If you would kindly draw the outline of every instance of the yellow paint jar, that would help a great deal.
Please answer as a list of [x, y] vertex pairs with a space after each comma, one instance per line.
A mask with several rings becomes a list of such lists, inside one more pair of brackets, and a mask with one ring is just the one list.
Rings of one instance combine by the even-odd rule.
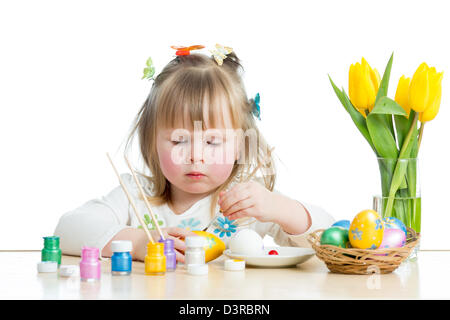
[[149, 242], [147, 245], [147, 254], [145, 258], [145, 273], [148, 275], [164, 275], [166, 271], [166, 258], [164, 254], [164, 243], [153, 243]]

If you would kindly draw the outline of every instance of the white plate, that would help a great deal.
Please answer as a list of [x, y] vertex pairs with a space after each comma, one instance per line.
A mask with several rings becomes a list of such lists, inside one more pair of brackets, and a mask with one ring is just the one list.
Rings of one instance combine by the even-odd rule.
[[[302, 263], [306, 261], [315, 255], [315, 251], [309, 248], [289, 247], [268, 247], [264, 249], [264, 255], [258, 255], [252, 256], [236, 254], [232, 253], [230, 249], [225, 250], [223, 254], [230, 258], [235, 259], [241, 259], [246, 261], [246, 265], [252, 266], [267, 267], [281, 267], [294, 266]], [[268, 255], [269, 250], [276, 250], [280, 255]]]

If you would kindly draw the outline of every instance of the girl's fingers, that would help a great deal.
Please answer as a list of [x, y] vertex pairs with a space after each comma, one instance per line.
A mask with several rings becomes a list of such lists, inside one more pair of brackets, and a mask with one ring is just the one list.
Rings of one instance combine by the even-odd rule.
[[175, 250], [176, 254], [176, 261], [182, 263], [186, 262], [185, 261], [185, 257], [184, 254], [183, 254], [177, 250]]
[[167, 228], [167, 230], [168, 234], [175, 237], [179, 237], [184, 238], [188, 236], [196, 236], [196, 234], [192, 232], [192, 231], [177, 227], [170, 227], [172, 228]]
[[226, 212], [232, 205], [241, 200], [246, 199], [250, 197], [250, 194], [246, 188], [245, 184], [240, 184], [236, 186], [233, 189], [227, 193], [220, 199], [219, 204], [221, 208], [222, 212]]
[[246, 209], [252, 206], [252, 202], [250, 198], [246, 198], [246, 199], [241, 200], [232, 205], [229, 209], [223, 212], [224, 217], [225, 216], [228, 216], [239, 211]]
[[251, 216], [247, 210], [246, 208], [245, 210], [241, 210], [236, 212], [232, 214], [228, 217], [231, 220], [233, 220], [237, 219]]
[[186, 251], [184, 250], [186, 249], [185, 242], [181, 240], [180, 239], [169, 235], [166, 239], [172, 239], [174, 242], [174, 248], [182, 251]]

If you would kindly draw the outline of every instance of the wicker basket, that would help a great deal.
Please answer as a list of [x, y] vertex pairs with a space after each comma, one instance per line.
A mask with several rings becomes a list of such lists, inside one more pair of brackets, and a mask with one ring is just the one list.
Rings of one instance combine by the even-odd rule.
[[404, 260], [408, 258], [412, 251], [419, 242], [421, 236], [412, 229], [407, 228], [407, 240], [405, 245], [400, 248], [369, 249], [343, 248], [331, 245], [320, 245], [320, 241], [321, 235], [324, 229], [320, 229], [315, 231], [308, 236], [308, 240], [316, 252], [317, 257], [325, 263], [331, 272], [349, 274], [364, 274], [379, 273], [383, 274], [390, 273], [396, 269]]

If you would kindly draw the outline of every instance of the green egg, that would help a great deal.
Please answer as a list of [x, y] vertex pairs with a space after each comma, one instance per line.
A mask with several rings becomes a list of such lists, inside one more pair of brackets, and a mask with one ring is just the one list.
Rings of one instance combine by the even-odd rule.
[[348, 230], [345, 229], [341, 227], [331, 227], [327, 229], [322, 233], [322, 234], [320, 242], [321, 245], [332, 245], [337, 246], [343, 248], [347, 248], [349, 240], [348, 235]]

